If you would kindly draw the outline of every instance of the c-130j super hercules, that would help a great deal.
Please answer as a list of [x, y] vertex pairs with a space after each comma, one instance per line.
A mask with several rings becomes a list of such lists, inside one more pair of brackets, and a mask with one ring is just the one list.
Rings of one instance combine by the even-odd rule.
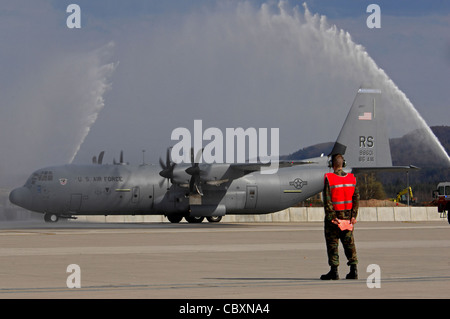
[[121, 159], [120, 165], [102, 164], [103, 153], [92, 165], [67, 165], [47, 167], [36, 171], [29, 177], [24, 186], [14, 189], [10, 194], [10, 201], [14, 204], [35, 212], [43, 213], [46, 221], [55, 222], [60, 218], [74, 218], [78, 215], [164, 215], [173, 223], [178, 223], [184, 218], [191, 223], [202, 222], [205, 217], [211, 222], [218, 222], [226, 214], [267, 214], [285, 209], [322, 191], [325, 173], [330, 172], [329, 161], [331, 155], [341, 152], [345, 157], [348, 171], [399, 170], [407, 170], [416, 168], [412, 166], [392, 166], [391, 154], [385, 126], [383, 109], [380, 102], [381, 92], [375, 89], [360, 88], [330, 155], [301, 161], [279, 161], [278, 170], [275, 174], [262, 174], [261, 169], [266, 164], [258, 163], [207, 164], [197, 162], [191, 153], [191, 163], [176, 164], [172, 162], [168, 151], [165, 162], [160, 160], [160, 167], [147, 165], [125, 165]]

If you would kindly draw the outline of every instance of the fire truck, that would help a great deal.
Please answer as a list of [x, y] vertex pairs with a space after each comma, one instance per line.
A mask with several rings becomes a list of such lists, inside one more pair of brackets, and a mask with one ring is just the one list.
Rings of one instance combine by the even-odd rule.
[[450, 182], [442, 182], [437, 185], [437, 190], [434, 191], [433, 196], [438, 207], [438, 211], [441, 215], [442, 219], [443, 218], [447, 217], [449, 224], [450, 222], [450, 216], [449, 212], [450, 208]]

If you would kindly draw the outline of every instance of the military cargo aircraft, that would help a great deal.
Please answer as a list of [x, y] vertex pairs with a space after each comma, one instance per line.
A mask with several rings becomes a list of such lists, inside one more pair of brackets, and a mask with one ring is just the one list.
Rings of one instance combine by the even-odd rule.
[[88, 165], [78, 165], [74, 164], [42, 168], [31, 174], [24, 186], [14, 189], [9, 198], [12, 203], [34, 212], [43, 213], [46, 222], [56, 222], [60, 218], [75, 218], [79, 215], [165, 215], [171, 223], [179, 223], [183, 218], [190, 223], [200, 223], [206, 218], [209, 222], [218, 222], [227, 214], [267, 214], [288, 208], [322, 191], [325, 173], [330, 172], [329, 161], [331, 155], [338, 153], [343, 154], [346, 160], [346, 170], [353, 172], [375, 170], [407, 170], [416, 168], [412, 166], [392, 166], [391, 154], [384, 119], [384, 112], [381, 102], [381, 91], [374, 89], [361, 87], [358, 92], [330, 155], [300, 161], [279, 161], [279, 170], [274, 174], [262, 174], [261, 169], [267, 164], [259, 163], [199, 163], [197, 154], [191, 153], [191, 163], [173, 163], [168, 149], [165, 161], [160, 160], [160, 167], [153, 165], [143, 165], [133, 166], [123, 162], [123, 153], [118, 163], [110, 164], [103, 164], [103, 152], [93, 159], [93, 163]]

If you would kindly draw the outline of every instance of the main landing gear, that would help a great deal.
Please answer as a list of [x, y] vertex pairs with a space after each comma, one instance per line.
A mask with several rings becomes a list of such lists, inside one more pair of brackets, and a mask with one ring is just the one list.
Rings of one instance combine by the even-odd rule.
[[[172, 223], [179, 223], [183, 218], [184, 217], [187, 222], [190, 223], [202, 223], [205, 217], [196, 217], [186, 216], [183, 214], [172, 214], [167, 216], [168, 220]], [[222, 218], [222, 216], [209, 216], [205, 218], [209, 221], [207, 222], [215, 223], [220, 222]]]
[[50, 223], [57, 223], [60, 218], [67, 219], [76, 219], [78, 218], [70, 215], [61, 215], [50, 213], [45, 213], [44, 216], [44, 221]]

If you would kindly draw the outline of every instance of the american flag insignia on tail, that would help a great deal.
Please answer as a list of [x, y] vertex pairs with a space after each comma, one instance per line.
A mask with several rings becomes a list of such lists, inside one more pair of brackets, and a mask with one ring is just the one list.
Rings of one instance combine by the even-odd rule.
[[361, 115], [359, 115], [358, 119], [361, 120], [372, 120], [372, 113], [370, 112], [365, 112]]

